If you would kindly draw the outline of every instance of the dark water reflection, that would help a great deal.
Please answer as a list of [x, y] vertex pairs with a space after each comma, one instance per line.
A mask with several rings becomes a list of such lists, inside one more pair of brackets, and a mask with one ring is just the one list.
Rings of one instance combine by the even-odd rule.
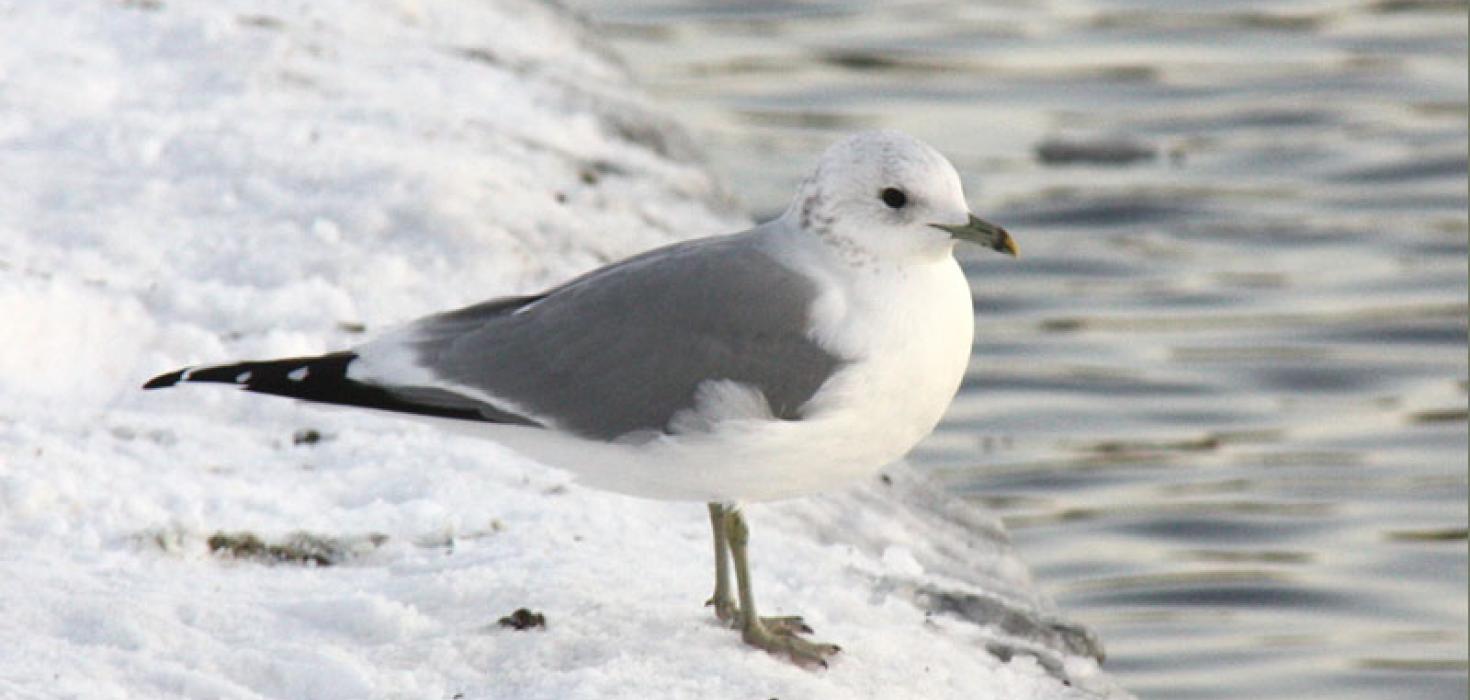
[[901, 128], [935, 144], [956, 162], [977, 209], [1015, 232], [1025, 254], [1018, 262], [977, 254], [965, 258], [979, 315], [973, 372], [942, 429], [920, 449], [919, 460], [1004, 516], [1038, 580], [1070, 614], [1098, 630], [1110, 651], [1105, 667], [1142, 698], [1465, 698], [1467, 690], [1467, 150], [1467, 3], [1441, 0], [1225, 1], [1130, 0], [850, 3], [585, 0], [656, 96], [698, 130], [710, 156], [754, 212], [780, 212], [802, 169], [837, 133], [880, 126]]

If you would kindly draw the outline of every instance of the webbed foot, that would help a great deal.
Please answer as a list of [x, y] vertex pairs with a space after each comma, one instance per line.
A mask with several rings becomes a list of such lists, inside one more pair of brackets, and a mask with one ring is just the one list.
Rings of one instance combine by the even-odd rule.
[[[796, 635], [811, 632], [810, 628], [801, 622], [801, 617], [786, 617], [782, 618], [763, 618], [754, 624], [743, 625], [742, 638], [747, 644], [774, 654], [787, 656], [798, 664], [827, 666], [827, 659], [841, 651], [837, 645], [807, 640]], [[775, 620], [780, 622], [768, 625], [766, 620]]]

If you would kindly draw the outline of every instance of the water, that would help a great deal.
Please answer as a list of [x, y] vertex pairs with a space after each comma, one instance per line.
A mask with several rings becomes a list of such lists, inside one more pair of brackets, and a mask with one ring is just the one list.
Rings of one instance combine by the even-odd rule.
[[1012, 229], [1024, 253], [1019, 262], [978, 252], [966, 258], [980, 315], [971, 376], [942, 428], [918, 450], [918, 459], [963, 492], [1002, 514], [1038, 580], [1070, 615], [1097, 629], [1109, 648], [1106, 668], [1143, 698], [1465, 698], [1467, 690], [1467, 20], [1465, 3], [1414, 0], [1191, 3], [1139, 0], [849, 3], [582, 0], [654, 95], [697, 131], [714, 165], [754, 213], [773, 216], [820, 149], [841, 133], [880, 125], [910, 131], [952, 156], [980, 213]]

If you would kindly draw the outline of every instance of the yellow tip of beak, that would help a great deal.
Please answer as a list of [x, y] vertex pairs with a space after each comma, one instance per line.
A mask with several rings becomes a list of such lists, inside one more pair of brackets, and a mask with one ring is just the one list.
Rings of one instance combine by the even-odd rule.
[[1007, 254], [1013, 257], [1019, 257], [1019, 248], [1009, 233], [1003, 230], [995, 245], [996, 250]]

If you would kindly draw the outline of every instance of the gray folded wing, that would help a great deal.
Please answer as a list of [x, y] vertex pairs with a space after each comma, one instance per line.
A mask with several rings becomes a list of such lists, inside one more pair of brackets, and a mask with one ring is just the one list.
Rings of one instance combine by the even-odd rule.
[[675, 415], [694, 406], [696, 390], [707, 380], [730, 380], [761, 391], [774, 418], [799, 419], [803, 405], [843, 362], [808, 338], [809, 310], [818, 290], [811, 281], [779, 263], [766, 252], [759, 236], [739, 234], [669, 246], [590, 273], [542, 295], [492, 301], [417, 321], [404, 337], [414, 365], [433, 377], [433, 386], [384, 386], [388, 390], [417, 398], [457, 401], [455, 394], [561, 429], [605, 441], [641, 431], [666, 431]]

